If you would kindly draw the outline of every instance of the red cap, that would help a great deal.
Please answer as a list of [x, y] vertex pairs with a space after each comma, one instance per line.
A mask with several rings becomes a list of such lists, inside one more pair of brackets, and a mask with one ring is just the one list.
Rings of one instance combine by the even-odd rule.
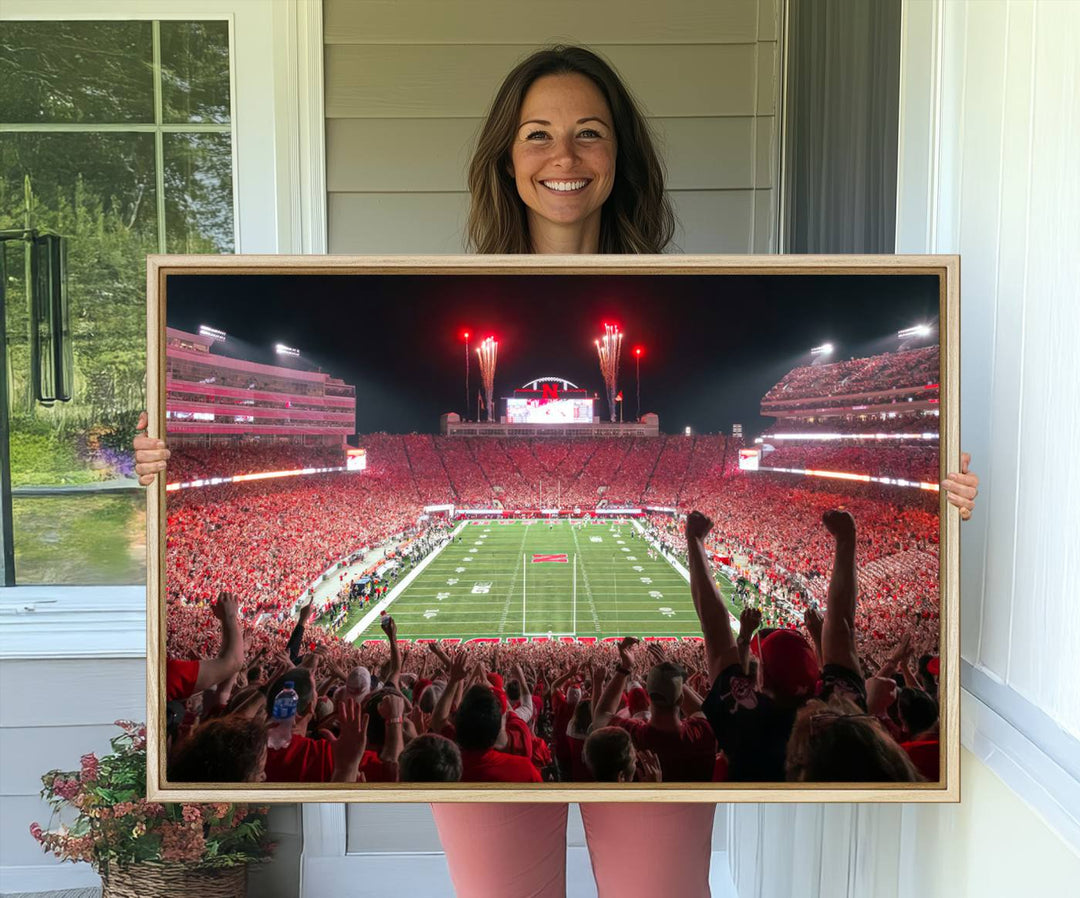
[[818, 663], [814, 651], [805, 638], [797, 631], [783, 629], [772, 632], [761, 644], [761, 664], [765, 686], [778, 697], [791, 699], [811, 695], [814, 691], [819, 675]]

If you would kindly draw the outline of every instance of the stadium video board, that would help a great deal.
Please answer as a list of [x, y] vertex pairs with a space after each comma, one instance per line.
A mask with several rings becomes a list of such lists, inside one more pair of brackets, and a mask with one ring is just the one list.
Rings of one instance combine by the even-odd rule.
[[[235, 256], [148, 258], [150, 432], [173, 442], [167, 473], [148, 494], [148, 797], [153, 800], [296, 801], [955, 801], [959, 795], [959, 514], [938, 487], [946, 472], [959, 470], [958, 261], [955, 257], [438, 257], [426, 258]], [[320, 667], [313, 682], [337, 696], [360, 664], [385, 680], [391, 668], [385, 617], [394, 618], [406, 681], [456, 676], [454, 658], [468, 660], [461, 685], [483, 689], [494, 669], [510, 682], [516, 654], [549, 684], [564, 674], [590, 704], [616, 675], [642, 685], [634, 701], [701, 700], [704, 717], [688, 711], [681, 722], [701, 735], [701, 762], [660, 769], [660, 780], [609, 783], [573, 779], [554, 751], [537, 782], [406, 782], [381, 778], [384, 743], [368, 751], [366, 781], [196, 782], [167, 776], [167, 660], [217, 651], [212, 602], [227, 591], [239, 605], [245, 644], [263, 653], [249, 686], [269, 688], [294, 662], [285, 645]], [[826, 777], [788, 771], [784, 743], [746, 754], [725, 723], [776, 710], [800, 721], [807, 744], [839, 718], [879, 744], [897, 773], [850, 782], [850, 769]], [[871, 709], [905, 665], [935, 692], [940, 740], [921, 740], [918, 771]], [[363, 351], [362, 333], [408, 335], [391, 350]], [[784, 670], [799, 682], [776, 685], [769, 665], [780, 642]], [[635, 728], [628, 710], [602, 710], [605, 727]], [[431, 726], [433, 710], [405, 708], [412, 728]], [[842, 613], [847, 656], [836, 661], [835, 618]], [[375, 734], [397, 717], [366, 706]], [[199, 341], [198, 328], [207, 321], [229, 338]], [[302, 606], [316, 609], [299, 637], [292, 639]], [[755, 630], [744, 660], [736, 641], [745, 626]], [[597, 696], [579, 670], [604, 671]], [[728, 781], [715, 780], [720, 750], [728, 762]], [[452, 732], [452, 701], [435, 732]], [[558, 315], [536, 314], [554, 294]], [[330, 697], [328, 730], [342, 726]], [[196, 477], [200, 488], [173, 489]]]
[[509, 398], [506, 401], [506, 423], [513, 424], [587, 423], [593, 420], [593, 399], [563, 398], [557, 399]]

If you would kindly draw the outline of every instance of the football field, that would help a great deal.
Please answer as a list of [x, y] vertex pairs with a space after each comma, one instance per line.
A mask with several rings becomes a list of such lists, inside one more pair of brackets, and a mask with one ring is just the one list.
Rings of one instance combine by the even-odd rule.
[[[399, 638], [554, 637], [665, 636], [701, 635], [687, 580], [629, 522], [604, 520], [596, 523], [532, 521], [470, 521], [456, 531], [457, 536], [402, 585], [387, 610], [397, 621]], [[354, 640], [384, 638], [376, 616]], [[732, 586], [722, 581], [725, 599]]]

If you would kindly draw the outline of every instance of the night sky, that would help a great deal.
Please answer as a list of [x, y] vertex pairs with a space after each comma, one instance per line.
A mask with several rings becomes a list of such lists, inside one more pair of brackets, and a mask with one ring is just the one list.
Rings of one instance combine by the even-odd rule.
[[498, 399], [540, 376], [561, 377], [602, 396], [595, 408], [603, 420], [607, 415], [595, 346], [604, 322], [617, 323], [625, 333], [618, 386], [625, 396], [625, 420], [635, 415], [634, 346], [644, 346], [641, 364], [641, 410], [659, 414], [661, 432], [728, 433], [736, 421], [751, 438], [773, 422], [758, 415], [761, 397], [792, 367], [810, 363], [810, 347], [833, 342], [835, 361], [896, 350], [898, 329], [938, 320], [938, 280], [934, 276], [526, 275], [199, 275], [169, 275], [167, 289], [168, 325], [193, 332], [203, 323], [228, 332], [228, 342], [214, 346], [213, 352], [273, 364], [284, 364], [272, 351], [277, 341], [300, 349], [303, 358], [284, 363], [309, 370], [318, 368], [357, 386], [357, 431], [436, 432], [442, 412], [465, 412], [463, 329], [471, 331], [470, 417], [475, 417], [479, 372], [474, 347], [489, 334], [500, 342], [494, 392]]

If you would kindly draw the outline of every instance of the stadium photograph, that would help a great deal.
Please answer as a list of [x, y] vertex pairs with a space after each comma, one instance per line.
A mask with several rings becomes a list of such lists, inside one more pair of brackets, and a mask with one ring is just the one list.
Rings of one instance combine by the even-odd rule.
[[[237, 719], [270, 734], [257, 777], [273, 783], [514, 782], [937, 782], [941, 777], [936, 688], [940, 662], [939, 539], [942, 352], [939, 277], [929, 274], [653, 274], [202, 274], [169, 274], [163, 332], [166, 480], [164, 591], [169, 745], [184, 733], [184, 752], [167, 754], [168, 783], [245, 781], [245, 771], [215, 768], [215, 746], [242, 738]], [[185, 700], [210, 663], [230, 673], [195, 709]], [[827, 717], [830, 749], [813, 748]]]

